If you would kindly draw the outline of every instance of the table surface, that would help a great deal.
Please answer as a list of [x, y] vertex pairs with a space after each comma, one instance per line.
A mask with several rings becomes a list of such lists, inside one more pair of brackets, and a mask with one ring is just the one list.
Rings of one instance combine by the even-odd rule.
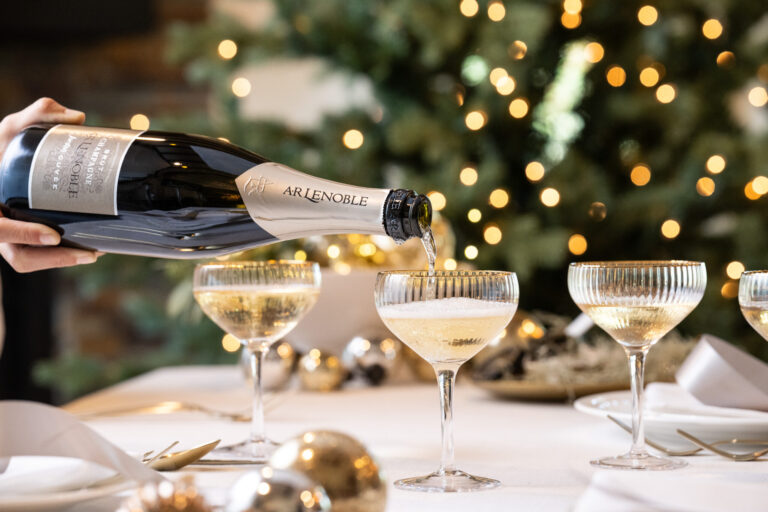
[[[454, 395], [456, 463], [464, 471], [501, 480], [502, 486], [496, 490], [459, 494], [429, 494], [396, 490], [391, 483], [400, 478], [425, 474], [437, 469], [440, 453], [439, 403], [435, 384], [390, 385], [377, 388], [355, 388], [329, 393], [285, 391], [274, 394], [267, 399], [267, 434], [279, 442], [309, 430], [330, 429], [348, 433], [364, 443], [380, 463], [388, 481], [388, 512], [445, 512], [474, 510], [571, 511], [595, 472], [587, 461], [598, 456], [622, 453], [628, 448], [630, 437], [608, 421], [575, 411], [570, 405], [498, 400], [460, 378]], [[65, 406], [68, 411], [80, 414], [148, 404], [169, 400], [188, 401], [228, 411], [242, 411], [250, 406], [250, 390], [237, 367], [223, 366], [164, 367], [82, 398]], [[223, 444], [238, 442], [248, 435], [249, 424], [212, 419], [197, 412], [162, 415], [132, 415], [86, 420], [90, 427], [128, 452], [141, 452], [160, 448], [179, 439], [181, 449], [221, 438]], [[200, 467], [167, 475], [193, 474], [198, 485], [213, 504], [224, 504], [228, 489], [246, 469]], [[704, 473], [710, 475], [737, 470], [768, 483], [764, 463], [734, 463], [714, 456], [688, 458], [688, 468], [659, 475]], [[97, 502], [77, 510], [103, 510]]]

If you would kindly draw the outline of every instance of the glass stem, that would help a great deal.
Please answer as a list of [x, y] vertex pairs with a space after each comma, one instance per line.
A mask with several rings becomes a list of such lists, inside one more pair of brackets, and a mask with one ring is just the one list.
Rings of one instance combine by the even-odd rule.
[[632, 413], [632, 446], [630, 452], [631, 457], [642, 457], [648, 455], [645, 446], [645, 442], [643, 420], [644, 397], [643, 396], [645, 357], [649, 348], [639, 349], [627, 349], [627, 353], [629, 358], [632, 400], [633, 404]]
[[259, 348], [252, 349], [248, 348], [250, 355], [250, 364], [252, 380], [254, 388], [250, 440], [253, 442], [261, 442], [265, 440], [264, 421], [264, 414], [262, 390], [262, 367], [266, 350]]
[[440, 397], [441, 419], [442, 448], [441, 465], [438, 474], [444, 475], [455, 471], [454, 462], [453, 416], [453, 390], [455, 382], [456, 369], [435, 368], [436, 372]]

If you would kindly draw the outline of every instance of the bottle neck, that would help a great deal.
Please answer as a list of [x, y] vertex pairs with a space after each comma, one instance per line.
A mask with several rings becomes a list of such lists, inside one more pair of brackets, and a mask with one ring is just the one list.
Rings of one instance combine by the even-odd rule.
[[385, 203], [383, 213], [385, 232], [396, 241], [401, 242], [413, 237], [421, 238], [425, 230], [429, 228], [432, 218], [432, 207], [428, 198], [411, 190], [397, 189], [391, 191]]

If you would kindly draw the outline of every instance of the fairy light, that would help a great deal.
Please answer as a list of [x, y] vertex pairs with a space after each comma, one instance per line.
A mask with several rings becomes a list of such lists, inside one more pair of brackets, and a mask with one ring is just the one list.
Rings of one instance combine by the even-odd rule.
[[745, 196], [750, 200], [754, 201], [758, 199], [762, 196], [756, 192], [753, 187], [753, 181], [749, 181], [745, 186], [744, 191]]
[[503, 189], [499, 188], [494, 190], [493, 190], [489, 196], [489, 202], [492, 207], [499, 209], [504, 208], [509, 202], [509, 195], [507, 191]]
[[527, 101], [521, 97], [516, 99], [512, 100], [509, 106], [509, 113], [513, 118], [520, 119], [526, 116], [529, 110], [529, 106]]
[[432, 191], [427, 194], [432, 206], [433, 211], [439, 211], [445, 208], [447, 202], [445, 195], [438, 191]]
[[234, 95], [241, 98], [248, 96], [250, 94], [252, 86], [249, 80], [243, 77], [236, 77], [231, 84], [231, 88]]
[[327, 255], [330, 259], [335, 259], [339, 257], [341, 253], [341, 251], [338, 245], [334, 244], [333, 244], [328, 247], [326, 251]]
[[480, 130], [486, 123], [486, 116], [484, 112], [480, 111], [471, 111], [466, 115], [465, 120], [465, 124], [470, 130], [475, 131]]
[[342, 138], [343, 144], [348, 148], [354, 150], [359, 148], [363, 145], [364, 141], [364, 136], [360, 130], [354, 129], [350, 129], [345, 132]]
[[522, 60], [525, 56], [527, 52], [527, 44], [520, 40], [516, 40], [508, 47], [508, 55], [515, 60]]
[[470, 222], [475, 223], [479, 222], [482, 218], [482, 214], [480, 210], [476, 208], [472, 208], [474, 209], [470, 209], [467, 213], [467, 217]]
[[502, 239], [502, 232], [498, 225], [490, 224], [485, 227], [483, 234], [484, 239], [487, 244], [491, 245], [497, 245]]
[[540, 194], [540, 201], [547, 207], [553, 207], [560, 203], [560, 193], [554, 188], [549, 187], [542, 190]]
[[762, 107], [768, 103], [768, 92], [764, 87], [758, 86], [751, 89], [748, 94], [748, 100], [750, 104], [756, 107]]
[[464, 250], [464, 254], [467, 259], [472, 260], [476, 259], [478, 256], [479, 252], [477, 247], [473, 245], [467, 245]]
[[444, 261], [444, 262], [443, 266], [445, 270], [451, 271], [456, 270], [457, 266], [457, 262], [454, 258], [449, 258]]
[[496, 86], [499, 80], [503, 78], [508, 76], [508, 72], [505, 68], [497, 67], [490, 71], [489, 75], [489, 79], [492, 85]]
[[293, 259], [299, 261], [306, 261], [307, 257], [307, 253], [303, 250], [298, 250], [293, 254]]
[[497, 81], [496, 86], [497, 92], [503, 96], [507, 96], [515, 90], [516, 86], [516, 82], [512, 77], [508, 76], [504, 76]]
[[677, 237], [680, 233], [681, 229], [679, 222], [673, 219], [669, 219], [664, 221], [661, 227], [661, 233], [665, 238], [669, 239], [673, 239]]
[[640, 71], [639, 79], [642, 85], [646, 87], [652, 87], [656, 85], [660, 79], [660, 75], [658, 71], [654, 68], [649, 66]]
[[720, 291], [722, 296], [727, 299], [735, 299], [738, 295], [738, 282], [730, 280], [723, 284]]
[[702, 32], [705, 37], [712, 40], [719, 38], [723, 31], [723, 27], [720, 21], [716, 19], [709, 19], [703, 23], [702, 28]]
[[696, 190], [698, 194], [704, 197], [708, 197], [712, 195], [715, 191], [715, 181], [708, 177], [702, 177], [697, 180], [696, 186]]
[[581, 0], [563, 0], [563, 10], [570, 14], [577, 14], [581, 12], [582, 8], [582, 4]]
[[706, 164], [706, 168], [709, 173], [714, 174], [718, 174], [722, 172], [726, 167], [726, 161], [723, 156], [718, 154], [714, 154], [707, 159]]
[[731, 261], [726, 267], [726, 275], [731, 279], [736, 280], [740, 278], [742, 273], [745, 271], [745, 266], [742, 262], [738, 261]]
[[579, 234], [574, 234], [569, 238], [568, 243], [568, 248], [571, 253], [578, 256], [583, 254], [586, 252], [588, 245], [586, 239], [583, 235]]
[[762, 175], [755, 177], [752, 181], [752, 188], [754, 192], [762, 196], [768, 193], [768, 177]]
[[639, 164], [632, 168], [630, 175], [630, 178], [633, 184], [639, 187], [644, 186], [648, 184], [651, 178], [651, 170], [647, 165]]
[[229, 39], [225, 39], [220, 42], [218, 46], [218, 53], [221, 58], [227, 60], [231, 59], [237, 55], [238, 49], [237, 44], [233, 41]]
[[638, 20], [642, 25], [646, 26], [650, 26], [654, 24], [658, 19], [658, 11], [655, 7], [648, 5], [644, 5], [638, 10], [637, 15]]
[[726, 67], [732, 65], [735, 61], [735, 56], [733, 52], [729, 51], [724, 51], [719, 53], [716, 59], [717, 65], [721, 67]]
[[224, 350], [228, 352], [235, 352], [239, 350], [241, 346], [240, 341], [234, 336], [230, 334], [227, 334], [222, 337], [221, 343]]
[[497, 22], [503, 20], [506, 14], [506, 10], [503, 3], [499, 1], [492, 1], [488, 6], [487, 12], [488, 16], [492, 21]]
[[367, 257], [373, 256], [377, 251], [376, 245], [370, 242], [365, 242], [367, 243], [361, 244], [358, 248], [358, 252], [360, 256]]
[[463, 168], [460, 172], [459, 179], [461, 183], [465, 186], [473, 186], [478, 180], [478, 172], [475, 167], [468, 166]]
[[614, 87], [621, 87], [625, 83], [626, 79], [626, 73], [624, 69], [620, 66], [614, 65], [607, 70], [606, 75], [606, 79], [609, 84]]
[[670, 84], [663, 84], [657, 88], [656, 93], [656, 97], [659, 102], [665, 104], [671, 103], [675, 99], [676, 95], [676, 90], [674, 86]]
[[528, 163], [525, 169], [525, 174], [527, 179], [532, 182], [537, 182], [541, 180], [544, 176], [546, 171], [544, 167], [539, 161], [533, 161]]
[[473, 17], [478, 13], [479, 9], [479, 3], [475, 0], [462, 0], [459, 6], [461, 14], [467, 17]]
[[150, 125], [150, 120], [146, 115], [139, 113], [132, 115], [129, 125], [132, 130], [148, 130]]
[[604, 56], [605, 52], [603, 47], [600, 43], [596, 42], [589, 42], [584, 48], [584, 52], [585, 60], [591, 63], [596, 63], [602, 60]]
[[570, 29], [574, 29], [578, 27], [581, 23], [581, 16], [579, 13], [573, 14], [567, 12], [563, 12], [561, 16], [561, 23], [565, 28]]

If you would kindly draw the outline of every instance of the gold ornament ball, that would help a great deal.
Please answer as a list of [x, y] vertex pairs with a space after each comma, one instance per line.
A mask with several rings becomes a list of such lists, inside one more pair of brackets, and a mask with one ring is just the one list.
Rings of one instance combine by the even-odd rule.
[[284, 443], [274, 452], [269, 461], [269, 466], [276, 469], [284, 469], [301, 473], [324, 488], [331, 502], [331, 512], [384, 512], [386, 507], [386, 483], [381, 473], [379, 465], [367, 450], [364, 445], [352, 437], [335, 431], [308, 431]]
[[115, 512], [212, 512], [213, 508], [207, 503], [194, 484], [194, 477], [187, 475], [176, 482], [166, 480], [156, 483], [145, 484], [122, 502]]
[[264, 466], [260, 470], [247, 473], [240, 478], [230, 490], [225, 512], [330, 512], [330, 501], [324, 489], [306, 476], [298, 472], [275, 469], [269, 466]]
[[[262, 376], [262, 385], [265, 390], [272, 391], [281, 390], [288, 384], [294, 369], [296, 358], [296, 353], [292, 346], [286, 341], [280, 341], [269, 347], [269, 348], [263, 359], [261, 368]], [[243, 374], [247, 381], [251, 381], [251, 362], [250, 351], [245, 348], [241, 352], [241, 367]]]
[[323, 353], [318, 349], [312, 349], [299, 360], [298, 372], [303, 389], [313, 391], [330, 391], [338, 389], [346, 379], [347, 375], [347, 371], [342, 364], [338, 357]]

